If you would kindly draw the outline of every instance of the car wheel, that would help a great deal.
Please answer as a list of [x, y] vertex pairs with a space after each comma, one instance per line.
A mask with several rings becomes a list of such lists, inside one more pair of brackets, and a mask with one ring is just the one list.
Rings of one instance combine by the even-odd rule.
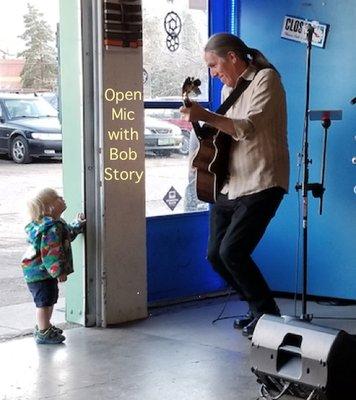
[[31, 158], [29, 154], [29, 150], [27, 140], [21, 136], [16, 136], [13, 140], [11, 144], [11, 156], [14, 162], [21, 164], [26, 163], [30, 163], [32, 159]]
[[179, 153], [183, 155], [188, 155], [189, 153], [189, 136], [187, 136], [183, 134], [182, 145], [180, 149], [179, 148]]

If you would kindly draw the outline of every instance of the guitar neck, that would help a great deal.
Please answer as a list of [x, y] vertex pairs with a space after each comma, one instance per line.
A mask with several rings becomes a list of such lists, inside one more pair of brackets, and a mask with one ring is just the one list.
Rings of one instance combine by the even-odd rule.
[[[200, 138], [203, 136], [202, 130], [200, 124], [197, 122], [193, 122], [190, 124], [192, 124], [194, 131], [197, 137]], [[187, 96], [183, 99], [183, 103], [185, 107], [189, 108], [192, 106], [192, 102], [190, 100], [188, 96]]]

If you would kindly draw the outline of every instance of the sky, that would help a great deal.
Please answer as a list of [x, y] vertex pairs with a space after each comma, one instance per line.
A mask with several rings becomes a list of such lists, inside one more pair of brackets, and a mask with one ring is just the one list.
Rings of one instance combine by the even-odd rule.
[[[56, 26], [59, 21], [59, 0], [0, 0], [0, 50], [4, 51], [16, 57], [17, 53], [21, 52], [24, 48], [24, 42], [17, 37], [24, 32], [23, 15], [27, 13], [27, 3], [34, 5], [38, 10], [44, 14], [44, 18], [49, 24], [54, 32], [56, 31]], [[149, 7], [153, 13], [159, 9], [161, 13], [163, 8], [167, 8], [167, 11], [173, 10], [179, 13], [180, 10], [188, 8], [188, 0], [174, 0], [173, 2], [168, 0], [143, 0], [144, 7]], [[0, 51], [0, 58], [2, 58], [2, 52]]]
[[[0, 49], [16, 56], [16, 54], [24, 49], [24, 41], [17, 37], [24, 32], [23, 15], [27, 13], [27, 3], [29, 3], [37, 8], [41, 12], [44, 14], [42, 19], [46, 20], [55, 33], [56, 25], [59, 20], [59, 0], [0, 0]], [[0, 52], [0, 56], [2, 59], [2, 52]]]

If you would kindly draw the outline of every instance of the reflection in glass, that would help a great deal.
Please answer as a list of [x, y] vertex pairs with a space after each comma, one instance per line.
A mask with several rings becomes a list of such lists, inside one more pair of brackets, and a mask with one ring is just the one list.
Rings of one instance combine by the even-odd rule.
[[[143, 51], [145, 83], [144, 88], [144, 97], [146, 101], [181, 101], [181, 86], [187, 76], [197, 77], [202, 81], [201, 89], [202, 93], [198, 101], [208, 101], [208, 72], [203, 59], [203, 47], [208, 38], [208, 1], [201, 1], [197, 2], [185, 0], [170, 2], [166, 0], [143, 0]], [[182, 24], [178, 37], [179, 41], [179, 48], [173, 52], [168, 49], [166, 44], [167, 34], [164, 24], [165, 16], [172, 11], [178, 15]]]
[[[145, 133], [146, 173], [146, 216], [152, 216], [206, 210], [208, 205], [197, 200], [195, 185], [195, 172], [191, 166], [194, 151], [198, 145], [190, 123], [182, 120], [178, 109], [171, 109], [169, 103], [182, 101], [181, 87], [183, 83], [188, 76], [201, 79], [201, 95], [195, 100], [202, 101], [208, 101], [208, 72], [203, 57], [203, 48], [208, 38], [208, 0], [176, 0], [172, 1], [162, 0], [143, 0], [143, 53], [144, 69], [143, 73], [144, 89], [144, 101], [149, 102], [162, 102], [162, 107], [158, 109], [153, 108], [145, 110]], [[172, 212], [163, 200], [172, 187], [177, 191], [182, 198]], [[176, 32], [178, 36], [179, 47], [174, 51], [170, 51], [167, 47], [167, 30]], [[181, 26], [172, 28], [167, 24], [167, 16], [169, 12]]]
[[[208, 209], [208, 205], [198, 200], [196, 196], [195, 179], [195, 172], [191, 165], [192, 159], [198, 145], [198, 142], [192, 129], [191, 124], [180, 119], [180, 114], [178, 110], [170, 109], [145, 109], [145, 138], [146, 160], [146, 215], [150, 216], [199, 211], [204, 211]], [[172, 212], [164, 202], [163, 198], [172, 186], [173, 186], [182, 198]]]

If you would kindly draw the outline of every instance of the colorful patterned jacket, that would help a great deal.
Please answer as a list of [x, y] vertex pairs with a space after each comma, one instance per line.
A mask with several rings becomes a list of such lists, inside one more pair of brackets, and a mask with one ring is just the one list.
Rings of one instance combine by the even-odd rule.
[[39, 222], [32, 221], [25, 228], [27, 235], [27, 240], [29, 246], [22, 259], [21, 263], [26, 283], [35, 282], [57, 277], [64, 273], [69, 274], [73, 272], [73, 264], [71, 244], [78, 234], [83, 232], [84, 226], [83, 222], [77, 220], [68, 225], [63, 219], [56, 220], [46, 216]]

